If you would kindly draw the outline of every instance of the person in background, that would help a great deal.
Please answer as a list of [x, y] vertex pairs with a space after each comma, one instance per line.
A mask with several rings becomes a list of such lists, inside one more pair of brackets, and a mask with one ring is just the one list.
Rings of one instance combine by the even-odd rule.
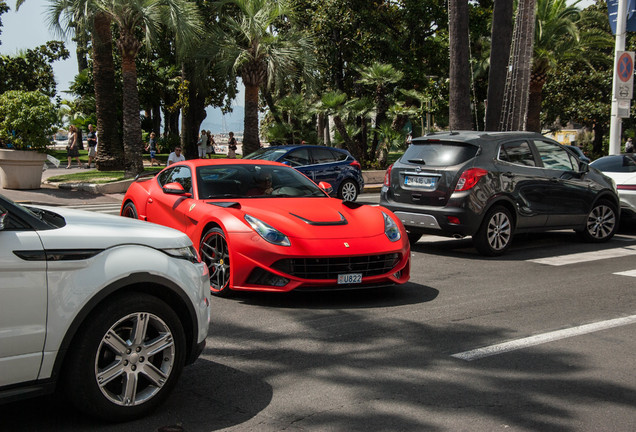
[[207, 132], [208, 139], [207, 148], [206, 152], [209, 159], [211, 159], [213, 154], [215, 154], [215, 147], [214, 149], [215, 144], [214, 135], [210, 133], [212, 132], [209, 129]]
[[87, 139], [88, 151], [88, 164], [87, 168], [90, 168], [92, 163], [96, 156], [97, 136], [95, 132], [92, 124], [89, 124], [88, 127]]
[[67, 151], [68, 163], [66, 169], [70, 169], [71, 167], [72, 158], [75, 158], [78, 164], [78, 168], [82, 167], [79, 157], [79, 152], [78, 139], [81, 140], [81, 135], [78, 134], [78, 130], [75, 126], [71, 125], [69, 128]]
[[201, 132], [197, 143], [198, 147], [198, 157], [201, 158], [205, 158], [207, 150], [207, 133], [205, 130], [201, 130]]
[[156, 159], [157, 143], [156, 136], [155, 132], [151, 132], [149, 137], [149, 141], [146, 150], [148, 150], [150, 154], [151, 162], [151, 166], [154, 166], [155, 162], [159, 167], [162, 164]]
[[167, 162], [167, 166], [169, 166], [174, 163], [187, 160], [186, 159], [181, 152], [181, 147], [176, 146], [174, 152], [171, 152], [168, 158]]
[[633, 153], [634, 151], [634, 147], [631, 136], [630, 138], [628, 138], [625, 144], [625, 152], [628, 153]]
[[238, 141], [234, 138], [234, 134], [233, 132], [229, 132], [228, 149], [228, 158], [232, 159], [236, 158], [237, 142]]

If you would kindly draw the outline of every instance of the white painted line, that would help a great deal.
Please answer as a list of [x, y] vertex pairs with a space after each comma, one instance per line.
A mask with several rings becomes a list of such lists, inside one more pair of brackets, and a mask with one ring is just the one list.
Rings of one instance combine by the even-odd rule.
[[554, 266], [560, 266], [593, 261], [605, 259], [614, 258], [632, 255], [636, 255], [636, 246], [629, 246], [627, 247], [602, 250], [566, 255], [542, 258], [538, 259], [528, 260], [530, 262]]
[[631, 316], [604, 321], [546, 333], [489, 346], [469, 351], [453, 354], [452, 357], [468, 361], [474, 360], [503, 353], [567, 338], [581, 335], [612, 328], [636, 323], [636, 314]]
[[636, 270], [629, 270], [631, 271], [627, 271], [612, 273], [616, 275], [617, 275], [633, 277], [636, 277]]

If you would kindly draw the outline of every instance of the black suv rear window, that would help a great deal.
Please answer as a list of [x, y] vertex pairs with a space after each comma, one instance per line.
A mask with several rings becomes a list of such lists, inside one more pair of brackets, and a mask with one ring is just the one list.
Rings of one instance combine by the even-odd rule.
[[478, 147], [470, 144], [440, 141], [415, 141], [410, 145], [401, 159], [402, 162], [416, 163], [428, 166], [450, 166], [463, 163], [474, 157], [478, 151]]

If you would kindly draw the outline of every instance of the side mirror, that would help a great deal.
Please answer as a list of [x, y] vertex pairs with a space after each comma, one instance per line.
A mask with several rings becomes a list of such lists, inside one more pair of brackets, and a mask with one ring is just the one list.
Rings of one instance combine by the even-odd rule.
[[318, 185], [319, 188], [329, 195], [331, 195], [333, 192], [333, 188], [330, 183], [326, 182], [320, 182]]
[[185, 190], [181, 184], [177, 182], [173, 182], [165, 185], [164, 185], [162, 189], [164, 193], [168, 194], [183, 195], [188, 197], [192, 197], [190, 193], [185, 191]]
[[581, 173], [585, 173], [589, 172], [589, 164], [586, 162], [579, 160], [579, 172]]

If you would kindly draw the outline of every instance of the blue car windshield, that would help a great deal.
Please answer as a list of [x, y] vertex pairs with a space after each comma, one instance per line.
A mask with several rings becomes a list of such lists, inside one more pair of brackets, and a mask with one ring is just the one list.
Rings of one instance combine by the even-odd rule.
[[276, 161], [288, 151], [287, 149], [275, 148], [263, 148], [256, 151], [248, 155], [243, 157], [243, 159], [258, 159], [265, 160]]

